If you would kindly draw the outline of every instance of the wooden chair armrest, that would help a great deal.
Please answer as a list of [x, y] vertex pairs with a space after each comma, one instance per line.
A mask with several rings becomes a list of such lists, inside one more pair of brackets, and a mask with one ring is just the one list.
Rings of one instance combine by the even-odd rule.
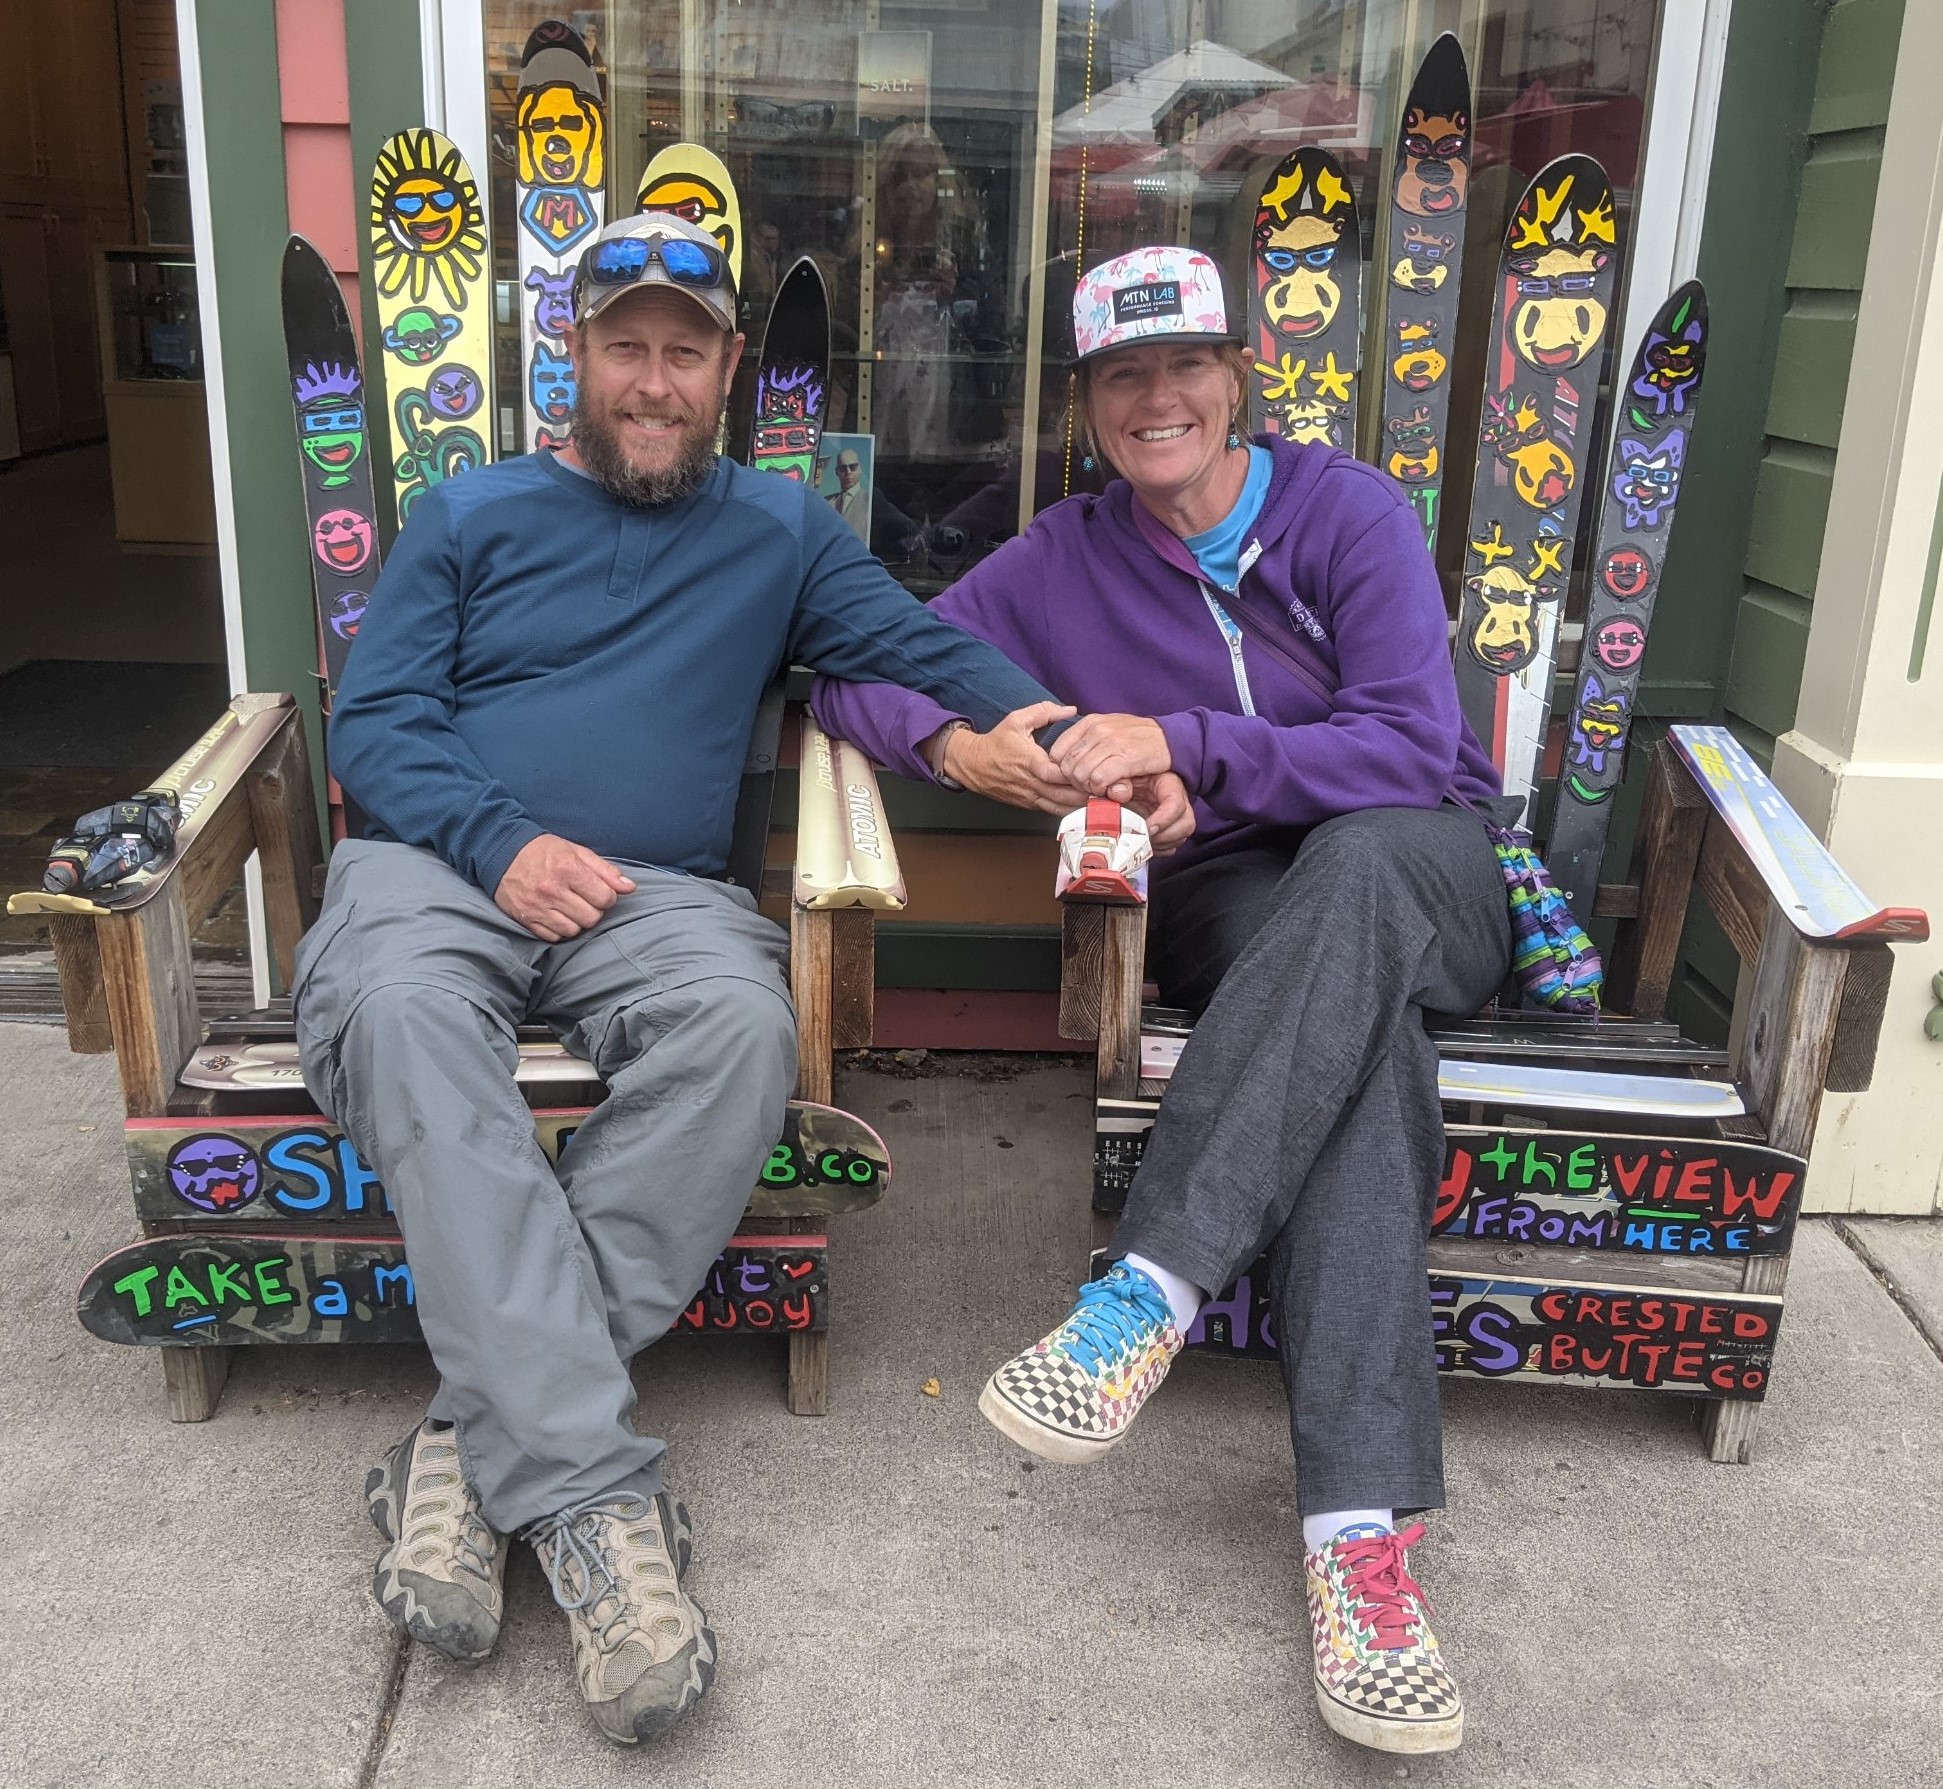
[[1713, 809], [1702, 850], [1697, 882], [1723, 920], [1745, 959], [1758, 953], [1758, 938], [1747, 937], [1763, 904], [1759, 889], [1807, 943], [1924, 942], [1930, 934], [1927, 914], [1919, 908], [1877, 908], [1853, 881], [1726, 727], [1677, 724], [1668, 730], [1672, 747]]
[[193, 928], [227, 888], [252, 846], [234, 847], [248, 832], [248, 803], [241, 796], [247, 775], [274, 745], [288, 716], [295, 712], [294, 698], [287, 694], [237, 695], [218, 720], [148, 786], [174, 789], [185, 814], [170, 855], [132, 885], [124, 885], [101, 899], [28, 890], [9, 896], [8, 913], [98, 917], [146, 903], [179, 877], [185, 885], [189, 923]]
[[833, 1092], [833, 1051], [870, 1046], [874, 1025], [874, 926], [876, 913], [902, 910], [906, 893], [875, 769], [859, 748], [830, 737], [805, 713], [800, 757], [796, 860], [791, 891], [791, 986], [798, 1019], [799, 1097], [827, 1103]]

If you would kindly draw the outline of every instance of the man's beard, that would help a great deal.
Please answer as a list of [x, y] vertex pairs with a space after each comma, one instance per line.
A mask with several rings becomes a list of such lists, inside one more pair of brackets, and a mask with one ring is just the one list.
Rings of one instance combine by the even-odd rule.
[[621, 445], [618, 430], [606, 415], [595, 415], [583, 386], [577, 389], [572, 416], [572, 443], [587, 470], [602, 487], [631, 507], [661, 506], [686, 497], [700, 488], [714, 466], [717, 416], [692, 420], [681, 425], [675, 459], [659, 471], [644, 471], [632, 463]]

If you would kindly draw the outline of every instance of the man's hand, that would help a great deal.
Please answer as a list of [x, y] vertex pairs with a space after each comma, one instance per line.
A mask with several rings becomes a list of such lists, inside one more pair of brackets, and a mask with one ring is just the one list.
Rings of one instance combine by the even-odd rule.
[[553, 944], [576, 936], [596, 923], [620, 895], [635, 891], [636, 883], [595, 852], [556, 835], [541, 834], [521, 849], [505, 872], [492, 897], [499, 908], [543, 941]]
[[1051, 762], [1066, 780], [1089, 794], [1127, 802], [1135, 779], [1156, 776], [1171, 769], [1171, 753], [1164, 733], [1156, 721], [1143, 716], [1098, 713], [1085, 716], [1056, 740], [1050, 750]]
[[962, 726], [947, 734], [944, 745], [943, 773], [966, 788], [1010, 805], [1062, 815], [1083, 804], [1087, 794], [1055, 769], [1053, 761], [1032, 737], [1036, 729], [1076, 714], [1075, 708], [1044, 701], [1012, 712], [983, 735]]
[[1156, 855], [1169, 855], [1195, 833], [1197, 823], [1190, 796], [1181, 777], [1171, 770], [1155, 776], [1137, 779], [1130, 785], [1130, 796], [1124, 801], [1147, 820], [1151, 844]]

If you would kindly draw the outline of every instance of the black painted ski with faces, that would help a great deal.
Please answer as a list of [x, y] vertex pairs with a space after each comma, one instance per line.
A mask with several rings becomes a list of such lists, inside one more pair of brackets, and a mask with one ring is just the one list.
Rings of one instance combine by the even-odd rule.
[[356, 340], [337, 277], [319, 251], [301, 235], [290, 236], [283, 256], [281, 288], [283, 326], [306, 508], [306, 534], [328, 708], [381, 566], [364, 379]]
[[1456, 37], [1446, 32], [1430, 46], [1411, 86], [1399, 128], [1390, 214], [1386, 339], [1383, 346], [1383, 414], [1377, 461], [1399, 485], [1424, 528], [1427, 547], [1435, 551], [1445, 461], [1450, 395], [1449, 363], [1455, 347], [1470, 170], [1471, 91], [1467, 66]]
[[1708, 347], [1708, 310], [1701, 282], [1689, 280], [1668, 297], [1649, 325], [1614, 403], [1617, 420], [1593, 556], [1582, 654], [1568, 717], [1547, 861], [1557, 887], [1582, 920], [1588, 919], [1637, 698], [1645, 649], [1681, 487]]

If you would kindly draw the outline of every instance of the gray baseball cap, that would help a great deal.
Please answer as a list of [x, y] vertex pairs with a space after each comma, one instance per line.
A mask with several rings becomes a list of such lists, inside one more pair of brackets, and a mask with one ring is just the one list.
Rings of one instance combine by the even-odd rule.
[[[573, 285], [575, 322], [585, 324], [624, 294], [645, 287], [664, 287], [694, 300], [725, 333], [736, 330], [736, 293], [726, 254], [709, 231], [667, 212], [633, 214], [606, 226], [582, 254]], [[702, 281], [672, 276], [658, 245], [665, 242], [694, 244], [704, 249], [715, 278]], [[633, 257], [628, 251], [616, 251], [608, 245], [632, 240], [647, 246], [637, 272], [622, 264]], [[606, 268], [612, 277], [595, 278], [596, 268]]]

